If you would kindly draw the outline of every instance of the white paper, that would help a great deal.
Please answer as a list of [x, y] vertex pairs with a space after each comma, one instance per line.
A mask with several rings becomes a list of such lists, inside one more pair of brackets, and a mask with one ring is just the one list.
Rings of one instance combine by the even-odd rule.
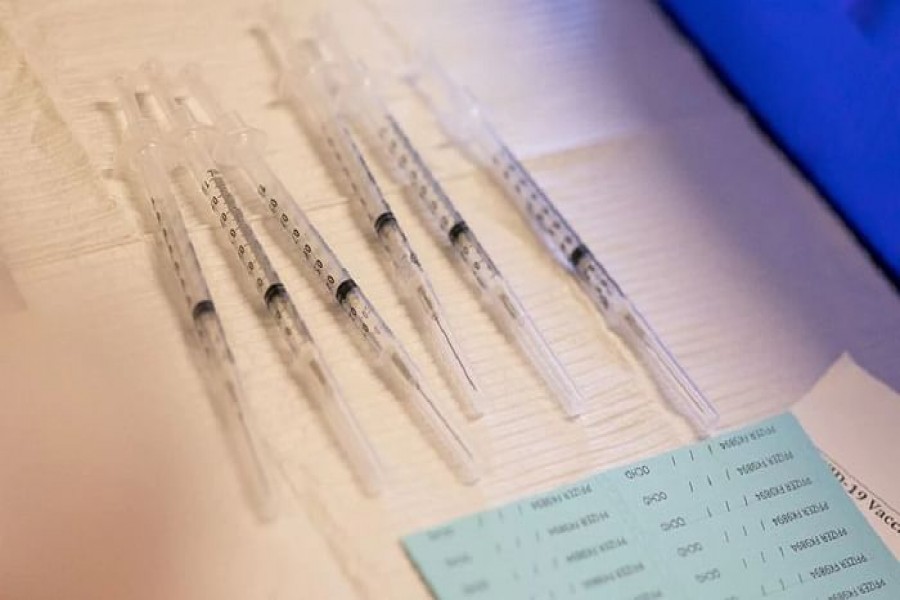
[[896, 469], [900, 461], [900, 446], [897, 442], [897, 425], [900, 421], [900, 395], [856, 364], [850, 356], [845, 354], [829, 370], [807, 395], [794, 406], [793, 411], [818, 447], [845, 489], [876, 531], [896, 556], [900, 557], [900, 483]]

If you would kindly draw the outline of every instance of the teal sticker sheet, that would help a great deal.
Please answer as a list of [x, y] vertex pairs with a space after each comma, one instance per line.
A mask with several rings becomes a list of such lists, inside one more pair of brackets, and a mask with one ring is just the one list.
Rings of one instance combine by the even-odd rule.
[[601, 598], [605, 600], [747, 600], [763, 598], [781, 600], [900, 599], [900, 566], [850, 501], [795, 418], [785, 414], [730, 433], [491, 510], [468, 516], [404, 538], [404, 548], [437, 599], [489, 599], [560, 600], [570, 598]]

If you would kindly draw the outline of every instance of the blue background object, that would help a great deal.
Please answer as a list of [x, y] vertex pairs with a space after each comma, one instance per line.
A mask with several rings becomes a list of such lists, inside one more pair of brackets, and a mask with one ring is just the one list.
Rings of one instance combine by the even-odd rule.
[[660, 5], [695, 44], [731, 91], [748, 106], [756, 119], [837, 210], [896, 286], [900, 280], [900, 0], [660, 0]]

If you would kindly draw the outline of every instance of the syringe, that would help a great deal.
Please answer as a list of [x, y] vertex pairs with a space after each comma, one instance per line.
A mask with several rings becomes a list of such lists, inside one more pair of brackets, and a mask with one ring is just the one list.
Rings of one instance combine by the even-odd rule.
[[253, 283], [283, 341], [282, 347], [288, 366], [322, 411], [332, 432], [349, 460], [365, 491], [373, 495], [381, 489], [383, 480], [380, 462], [347, 403], [341, 390], [322, 357], [307, 327], [255, 234], [238, 205], [235, 197], [216, 165], [208, 149], [210, 144], [209, 131], [198, 122], [184, 105], [178, 104], [163, 70], [156, 63], [148, 63], [142, 70], [148, 79], [151, 90], [173, 127], [174, 135], [183, 153], [187, 169], [200, 186], [236, 258]]
[[718, 413], [679, 364], [641, 314], [556, 208], [549, 198], [489, 125], [474, 99], [464, 90], [455, 85], [433, 60], [423, 60], [409, 81], [425, 98], [435, 112], [445, 131], [470, 153], [493, 177], [517, 207], [538, 238], [566, 269], [572, 274], [603, 316], [608, 327], [618, 335], [645, 369], [669, 403], [690, 421], [701, 435], [708, 435], [718, 420]]
[[265, 206], [277, 219], [283, 232], [298, 251], [299, 262], [314, 281], [323, 285], [328, 296], [333, 299], [362, 341], [361, 348], [371, 356], [374, 367], [399, 398], [403, 398], [418, 421], [436, 439], [439, 452], [454, 469], [461, 480], [468, 483], [474, 482], [478, 477], [474, 453], [450, 416], [446, 415], [408, 354], [288, 191], [259, 153], [257, 145], [261, 136], [259, 132], [246, 126], [236, 113], [224, 113], [196, 70], [184, 77], [193, 97], [216, 124], [225, 143], [224, 154], [229, 154], [253, 184]]
[[[341, 76], [335, 78], [346, 83], [340, 91], [341, 97], [351, 106], [350, 112], [365, 131], [371, 144], [378, 148], [381, 159], [388, 165], [395, 178], [406, 188], [408, 200], [419, 209], [419, 213], [431, 227], [432, 232], [441, 242], [451, 247], [458, 266], [474, 284], [481, 300], [500, 327], [519, 347], [568, 417], [576, 417], [584, 411], [584, 401], [579, 391], [482, 245], [463, 219], [406, 134], [374, 90], [371, 81], [362, 66], [349, 60], [342, 48], [337, 48], [340, 59]], [[340, 42], [329, 40], [329, 49]]]
[[335, 162], [365, 218], [386, 255], [391, 267], [389, 271], [408, 308], [426, 335], [429, 347], [450, 382], [466, 413], [473, 417], [482, 416], [484, 403], [482, 391], [463, 349], [456, 340], [444, 311], [396, 216], [391, 209], [350, 132], [337, 111], [328, 91], [330, 82], [313, 45], [290, 46], [285, 39], [282, 86], [283, 92], [295, 102], [299, 110], [309, 115], [314, 125], [320, 129]]
[[123, 77], [116, 77], [115, 84], [127, 125], [122, 155], [141, 175], [166, 248], [168, 258], [181, 289], [185, 307], [204, 358], [205, 374], [211, 389], [224, 396], [219, 412], [245, 482], [250, 499], [259, 515], [265, 519], [273, 518], [275, 509], [271, 487], [248, 414], [238, 371], [181, 213], [169, 185], [163, 149], [158, 132], [151, 121], [143, 116], [137, 102], [133, 86]]

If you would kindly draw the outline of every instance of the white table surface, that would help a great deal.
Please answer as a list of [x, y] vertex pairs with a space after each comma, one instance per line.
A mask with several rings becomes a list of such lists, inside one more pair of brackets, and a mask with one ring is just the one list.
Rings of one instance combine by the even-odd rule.
[[[565, 421], [519, 356], [497, 330], [391, 184], [384, 185], [496, 405], [490, 415], [465, 427], [490, 461], [490, 470], [475, 487], [460, 486], [349, 342], [333, 313], [296, 269], [261, 210], [248, 211], [389, 470], [390, 490], [378, 499], [362, 496], [310, 405], [286, 375], [258, 304], [252, 302], [186, 179], [180, 180], [191, 231], [235, 352], [259, 427], [278, 470], [284, 513], [278, 523], [260, 526], [248, 512], [195, 364], [139, 186], [117, 178], [118, 122], [109, 85], [112, 75], [154, 56], [174, 70], [190, 60], [203, 66], [223, 101], [270, 135], [267, 156], [436, 386], [446, 390], [365, 235], [287, 106], [275, 102], [275, 72], [250, 27], [257, 8], [243, 1], [0, 0], [0, 382], [0, 596], [7, 598], [420, 598], [428, 595], [397, 541], [405, 533], [687, 442], [692, 432], [660, 403], [565, 275], [542, 252], [511, 205], [446, 139], [416, 97], [399, 84], [387, 89], [393, 107], [587, 395], [589, 412], [575, 423]], [[847, 350], [863, 368], [900, 388], [900, 306], [896, 294], [829, 209], [746, 118], [652, 4], [635, 0], [450, 2], [373, 1], [369, 9], [425, 37], [449, 70], [481, 99], [499, 130], [719, 408], [725, 429], [784, 409], [803, 394], [836, 357]], [[337, 18], [374, 63], [390, 55], [388, 38], [359, 15], [363, 5], [345, 2]], [[298, 21], [317, 7], [297, 2], [284, 4]]]

